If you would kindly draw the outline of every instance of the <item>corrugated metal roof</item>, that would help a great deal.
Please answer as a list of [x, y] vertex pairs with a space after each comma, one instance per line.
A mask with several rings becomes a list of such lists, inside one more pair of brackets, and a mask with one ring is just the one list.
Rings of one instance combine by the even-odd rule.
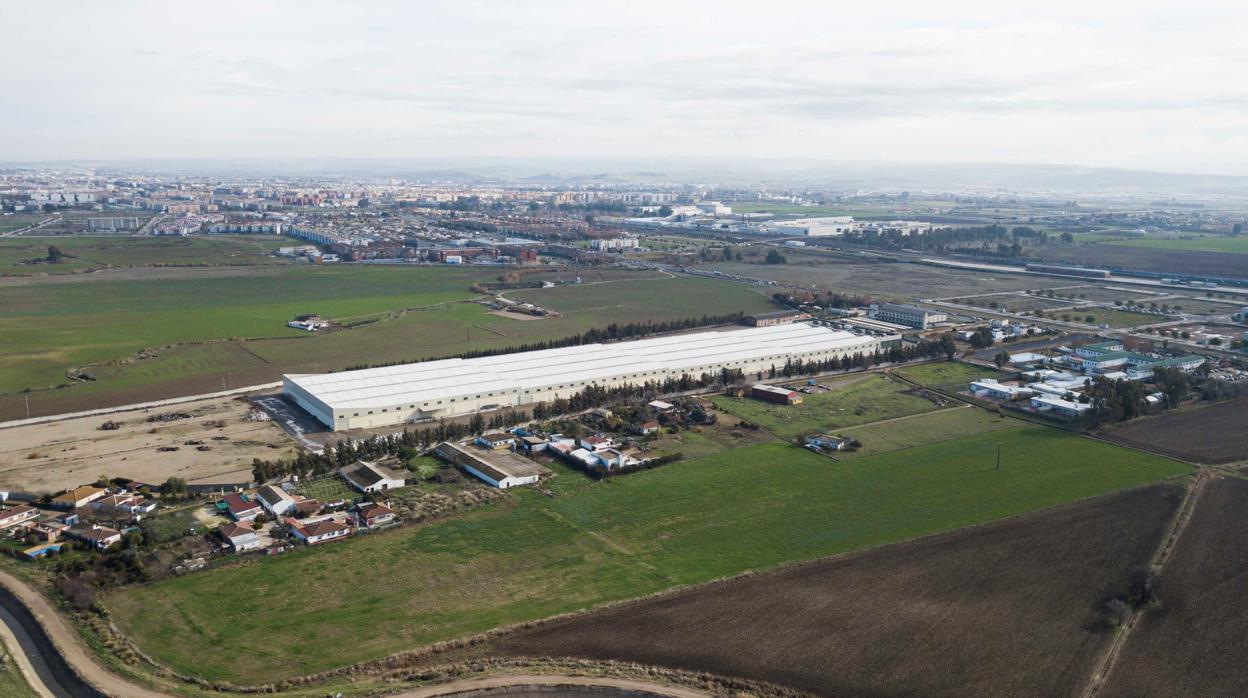
[[870, 345], [874, 339], [803, 322], [769, 327], [708, 331], [605, 344], [593, 344], [471, 359], [448, 359], [328, 374], [285, 376], [288, 380], [335, 409], [380, 409], [456, 398], [495, 395], [564, 385], [570, 387], [591, 382], [635, 377], [638, 383], [704, 367], [768, 358], [782, 364], [787, 354], [832, 351]]

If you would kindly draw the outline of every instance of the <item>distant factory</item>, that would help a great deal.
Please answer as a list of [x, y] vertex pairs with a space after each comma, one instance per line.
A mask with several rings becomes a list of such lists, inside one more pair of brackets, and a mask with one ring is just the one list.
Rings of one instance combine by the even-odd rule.
[[506, 407], [519, 407], [569, 397], [592, 385], [606, 388], [716, 373], [724, 369], [740, 370], [748, 377], [781, 367], [789, 360], [817, 361], [873, 353], [880, 348], [881, 339], [804, 323], [798, 323], [745, 329], [717, 330], [606, 344], [595, 344], [471, 359], [449, 359], [335, 373], [284, 376], [284, 394], [324, 424], [335, 430], [378, 427], [467, 414]]

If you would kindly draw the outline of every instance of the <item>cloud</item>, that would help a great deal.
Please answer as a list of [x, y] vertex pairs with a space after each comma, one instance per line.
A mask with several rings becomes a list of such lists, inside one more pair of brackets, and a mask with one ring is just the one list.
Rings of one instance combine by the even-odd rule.
[[984, 2], [862, 4], [773, 1], [769, 3], [553, 2], [259, 2], [214, 4], [211, 12], [177, 3], [41, 4], [0, 9], [11, 26], [56, 27], [56, 41], [39, 31], [11, 32], [0, 53], [0, 134], [6, 159], [191, 156], [702, 156], [721, 155], [925, 160], [1012, 159], [1243, 173], [1248, 164], [1235, 152], [1248, 123], [1248, 49], [1237, 34], [1248, 14], [1239, 4], [1052, 3], [1041, 9]]

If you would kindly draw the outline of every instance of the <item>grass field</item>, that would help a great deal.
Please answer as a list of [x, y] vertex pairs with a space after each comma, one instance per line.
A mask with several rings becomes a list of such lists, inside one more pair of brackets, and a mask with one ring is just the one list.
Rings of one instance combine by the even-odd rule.
[[[526, 490], [515, 493], [514, 505], [493, 507], [448, 521], [371, 536], [255, 562], [251, 561], [111, 593], [104, 601], [113, 619], [148, 653], [179, 670], [216, 680], [258, 684], [358, 661], [448, 638], [795, 560], [806, 560], [944, 531], [1136, 485], [1187, 471], [1180, 463], [1039, 427], [1016, 428], [838, 463], [782, 443], [759, 444], [598, 483], [562, 471], [554, 480], [554, 498]], [[1004, 467], [992, 468], [998, 442], [1004, 444]], [[271, 642], [274, 632], [299, 641]]]
[[[142, 361], [99, 365], [90, 369], [99, 381], [29, 396], [33, 415], [209, 391], [276, 380], [282, 373], [326, 371], [364, 362], [402, 361], [572, 335], [594, 326], [647, 318], [661, 320], [772, 309], [772, 303], [749, 287], [704, 279], [647, 278], [636, 274], [607, 276], [623, 281], [578, 286], [541, 302], [561, 311], [568, 304], [566, 316], [527, 323], [493, 316], [482, 305], [453, 302], [472, 298], [472, 281], [498, 274], [496, 270], [362, 267], [256, 269], [243, 272], [168, 270], [169, 277], [120, 280], [80, 280], [0, 286], [0, 394], [0, 418], [24, 417], [25, 402], [17, 391], [66, 383], [66, 369], [127, 358], [143, 348], [160, 348]], [[352, 329], [313, 335], [284, 327], [293, 314], [312, 312], [346, 323], [366, 323]], [[213, 341], [230, 338], [257, 338], [250, 341]]]
[[[684, 591], [507, 634], [465, 651], [466, 656], [567, 656], [641, 663], [771, 682], [815, 696], [1077, 696], [1112, 635], [1096, 627], [1096, 607], [1133, 567], [1146, 561], [1159, 542], [1180, 499], [1178, 487], [1157, 485], [972, 529]], [[1186, 695], [1213, 695], [1198, 690]]]
[[387, 311], [471, 298], [471, 273], [439, 269], [414, 270], [383, 268], [287, 268], [256, 271], [247, 275], [185, 277], [172, 270], [169, 278], [23, 285], [0, 288], [0, 393], [62, 384], [66, 368], [128, 356], [142, 348], [237, 337], [299, 337], [305, 333], [284, 326], [295, 314], [313, 312], [341, 321]]
[[37, 698], [39, 694], [35, 693], [23, 676], [15, 661], [4, 648], [0, 648], [0, 694], [8, 698]]
[[717, 396], [712, 399], [717, 408], [743, 420], [759, 424], [764, 429], [784, 439], [791, 439], [806, 433], [836, 429], [935, 410], [937, 406], [931, 401], [921, 397], [903, 394], [910, 386], [879, 374], [873, 374], [865, 379], [842, 385], [833, 384], [833, 391], [803, 395], [803, 403], [796, 405], [779, 405], [748, 397], [740, 398]]
[[1104, 243], [1115, 246], [1167, 250], [1214, 252], [1230, 254], [1248, 254], [1248, 236], [1233, 237], [1225, 236], [1203, 236], [1190, 239], [1146, 239], [1117, 240]]
[[863, 446], [855, 451], [835, 454], [838, 459], [855, 458], [914, 447], [986, 432], [1006, 429], [1020, 425], [1017, 420], [997, 415], [976, 407], [960, 407], [921, 414], [895, 421], [847, 428], [838, 430], [837, 434], [856, 438]]
[[295, 492], [301, 496], [319, 500], [323, 502], [341, 499], [351, 501], [360, 497], [359, 493], [348, 487], [342, 479], [335, 475], [327, 475], [303, 480], [296, 488]]
[[[272, 251], [283, 245], [303, 244], [290, 238], [270, 235], [220, 235], [209, 237], [141, 237], [107, 236], [21, 237], [0, 240], [0, 275], [57, 274], [95, 268], [164, 265], [287, 265], [290, 261], [271, 256]], [[23, 265], [18, 263], [31, 259], [46, 257], [49, 245], [55, 245], [67, 255], [63, 263], [54, 265]]]
[[907, 379], [928, 387], [955, 393], [965, 390], [970, 382], [984, 378], [1001, 378], [1006, 374], [991, 368], [986, 368], [956, 361], [945, 361], [902, 367], [894, 371]]
[[1243, 595], [1243, 581], [1248, 574], [1248, 557], [1244, 553], [1244, 543], [1248, 538], [1248, 519], [1242, 514], [1248, 505], [1248, 482], [1234, 477], [1211, 482], [1198, 500], [1192, 518], [1164, 568], [1159, 607], [1147, 609], [1128, 640], [1101, 694], [1111, 698], [1135, 697], [1240, 696], [1248, 682], [1248, 668], [1243, 661], [1248, 643], [1248, 606]]

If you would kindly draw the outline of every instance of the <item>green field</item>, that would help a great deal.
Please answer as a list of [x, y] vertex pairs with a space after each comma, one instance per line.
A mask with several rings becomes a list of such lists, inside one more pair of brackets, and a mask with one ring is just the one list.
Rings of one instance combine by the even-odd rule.
[[969, 382], [984, 378], [992, 378], [1001, 379], [1004, 374], [992, 368], [986, 368], [955, 361], [938, 362], [921, 364], [895, 369], [895, 372], [907, 379], [925, 386], [949, 392], [957, 393], [967, 389]]
[[[838, 463], [782, 443], [759, 444], [598, 483], [560, 469], [551, 498], [529, 490], [515, 492], [514, 506], [495, 506], [450, 520], [178, 577], [109, 594], [104, 601], [112, 617], [148, 654], [178, 670], [210, 679], [252, 684], [327, 669], [448, 638], [796, 560], [806, 560], [979, 523], [1188, 472], [1186, 465], [1042, 427], [1017, 426], [985, 434]], [[993, 469], [999, 443], [1003, 445], [1003, 469]]]
[[855, 451], [834, 454], [836, 458], [855, 458], [924, 445], [1017, 426], [1019, 421], [973, 407], [960, 407], [921, 414], [895, 421], [839, 429], [836, 434], [851, 437], [861, 442], [862, 447]]
[[[270, 253], [278, 247], [303, 243], [290, 238], [270, 235], [220, 235], [209, 237], [151, 237], [95, 236], [20, 237], [0, 240], [0, 275], [58, 274], [96, 268], [165, 265], [201, 265], [208, 266], [229, 265], [290, 265], [290, 260], [273, 257]], [[67, 256], [62, 263], [53, 265], [21, 265], [22, 261], [45, 257], [51, 244], [57, 247]]]
[[865, 379], [840, 386], [834, 384], [829, 392], [802, 395], [803, 403], [795, 405], [780, 405], [748, 397], [717, 396], [712, 399], [718, 409], [731, 414], [742, 420], [759, 424], [762, 428], [784, 439], [791, 439], [803, 434], [840, 428], [920, 413], [937, 409], [934, 403], [922, 397], [903, 394], [910, 386], [879, 374], [873, 374]]
[[1203, 236], [1190, 239], [1134, 239], [1108, 242], [1104, 243], [1118, 246], [1135, 247], [1168, 250], [1214, 252], [1233, 254], [1248, 254], [1248, 236], [1231, 237], [1227, 236]]
[[393, 310], [471, 298], [472, 274], [440, 269], [413, 270], [386, 268], [298, 268], [258, 269], [249, 274], [197, 276], [171, 270], [170, 277], [129, 280], [89, 280], [0, 287], [0, 393], [63, 383], [66, 368], [128, 356], [143, 348], [239, 337], [301, 337], [307, 334], [284, 326], [295, 314], [313, 312], [341, 321]]
[[[282, 373], [327, 371], [365, 362], [403, 361], [569, 336], [594, 326], [645, 319], [663, 320], [773, 309], [770, 301], [747, 286], [705, 279], [655, 277], [637, 273], [609, 272], [600, 276], [613, 281], [533, 292], [542, 303], [566, 313], [563, 317], [524, 321], [492, 315], [483, 305], [462, 302], [476, 297], [469, 289], [474, 281], [495, 278], [499, 270], [372, 266], [290, 267], [241, 270], [144, 270], [144, 278], [123, 280], [64, 278], [0, 285], [0, 394], [0, 419], [24, 416], [25, 398], [16, 391], [66, 384], [65, 370], [90, 364], [97, 381], [28, 395], [34, 415], [213, 391], [277, 380]], [[292, 315], [310, 312], [356, 326], [348, 330], [311, 334], [285, 327]], [[151, 348], [158, 349], [140, 361], [114, 362]]]

